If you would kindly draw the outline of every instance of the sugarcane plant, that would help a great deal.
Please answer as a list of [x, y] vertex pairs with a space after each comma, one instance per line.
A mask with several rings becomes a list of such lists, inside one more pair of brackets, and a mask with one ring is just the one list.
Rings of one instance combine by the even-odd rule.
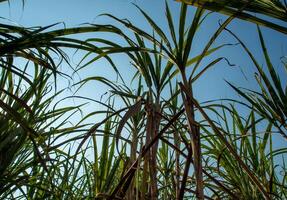
[[[27, 84], [22, 76], [17, 76], [10, 71], [5, 69], [0, 70], [2, 74], [1, 81], [1, 134], [1, 187], [1, 198], [12, 198], [16, 190], [20, 191], [20, 195], [26, 195], [23, 188], [28, 187], [27, 191], [31, 191], [29, 186], [37, 185], [38, 170], [42, 172], [42, 176], [46, 176], [50, 184], [52, 185], [53, 179], [49, 169], [55, 167], [55, 159], [53, 154], [57, 153], [50, 148], [58, 141], [57, 139], [73, 132], [78, 127], [74, 126], [66, 126], [67, 121], [66, 116], [70, 111], [70, 114], [74, 113], [80, 106], [53, 107], [57, 101], [53, 100], [63, 92], [54, 93], [51, 89], [55, 86], [51, 81], [54, 74], [47, 69], [42, 69], [35, 63], [35, 77], [30, 81], [31, 85]], [[44, 189], [49, 193], [55, 192], [54, 187]], [[28, 67], [27, 63], [23, 72], [25, 74]], [[44, 187], [44, 184], [38, 187]]]
[[[1, 98], [0, 103], [1, 115], [1, 194], [5, 198], [11, 195], [11, 199], [15, 190], [20, 190], [23, 195], [22, 185], [29, 184], [29, 180], [34, 174], [29, 172], [34, 167], [38, 170], [39, 165], [43, 168], [44, 172], [51, 182], [52, 178], [49, 174], [49, 168], [47, 163], [52, 164], [50, 155], [50, 149], [57, 149], [50, 146], [56, 143], [53, 138], [59, 138], [72, 131], [78, 126], [62, 128], [66, 125], [68, 119], [61, 118], [65, 115], [76, 110], [80, 106], [58, 108], [54, 107], [55, 99], [63, 92], [57, 90], [57, 80], [59, 76], [63, 78], [70, 79], [69, 75], [61, 72], [59, 66], [64, 63], [69, 64], [69, 60], [62, 48], [68, 48], [78, 50], [90, 51], [95, 53], [101, 51], [97, 47], [84, 41], [68, 37], [68, 35], [91, 32], [95, 32], [102, 28], [93, 26], [64, 29], [55, 29], [56, 24], [50, 26], [26, 28], [24, 27], [1, 23], [0, 28], [0, 42]], [[56, 63], [56, 56], [60, 60]]]
[[[253, 174], [261, 178], [262, 184], [272, 199], [284, 199], [286, 194], [286, 189], [284, 186], [286, 169], [282, 168], [278, 168], [280, 157], [285, 155], [283, 148], [273, 147], [272, 132], [274, 134], [273, 125], [264, 118], [256, 115], [254, 110], [251, 109], [250, 113], [245, 118], [239, 115], [235, 105], [225, 106], [216, 105], [221, 109], [214, 109], [218, 118], [217, 122], [220, 129], [224, 132], [227, 139], [247, 165], [248, 165]], [[210, 171], [214, 176], [218, 176], [234, 194], [237, 199], [264, 199], [264, 197], [250, 180], [247, 175], [228, 151], [225, 146], [218, 140], [216, 135], [206, 127], [202, 127], [204, 134], [206, 133], [204, 146], [206, 158], [209, 165], [206, 166], [206, 170]], [[211, 187], [216, 191], [214, 197], [222, 199], [229, 196], [215, 187]], [[283, 173], [282, 177], [278, 172]]]
[[[240, 43], [244, 50], [248, 55], [257, 71], [255, 78], [260, 89], [260, 91], [250, 90], [246, 93], [243, 89], [238, 88], [231, 84], [229, 85], [250, 104], [246, 106], [251, 106], [255, 109], [258, 114], [267, 119], [275, 126], [278, 132], [282, 136], [287, 140], [287, 126], [286, 122], [287, 110], [287, 97], [286, 84], [284, 87], [284, 82], [280, 78], [270, 58], [264, 39], [262, 32], [258, 26], [258, 31], [259, 39], [262, 51], [264, 55], [264, 59], [268, 70], [268, 75], [265, 71], [261, 66], [253, 54], [239, 37], [234, 33], [227, 29], [228, 32]], [[283, 68], [287, 69], [286, 61], [283, 56], [281, 61], [283, 65]]]
[[[185, 192], [187, 179], [189, 172], [190, 164], [193, 163], [196, 183], [196, 188], [195, 193], [197, 198], [204, 199], [204, 192], [202, 158], [201, 152], [199, 124], [195, 119], [195, 109], [198, 108], [201, 114], [206, 118], [206, 113], [199, 105], [194, 98], [192, 86], [195, 81], [210, 68], [219, 62], [226, 59], [222, 57], [211, 61], [208, 65], [204, 67], [196, 74], [196, 70], [198, 70], [203, 58], [214, 52], [224, 46], [210, 48], [214, 41], [234, 17], [234, 16], [229, 17], [212, 36], [200, 55], [190, 58], [190, 54], [194, 37], [198, 28], [202, 24], [204, 17], [204, 10], [200, 8], [196, 10], [193, 21], [190, 25], [186, 26], [187, 8], [187, 4], [182, 4], [180, 15], [178, 35], [176, 33], [171, 13], [167, 3], [166, 6], [166, 15], [171, 37], [171, 42], [161, 28], [142, 10], [138, 8], [152, 28], [154, 34], [150, 34], [143, 30], [135, 26], [127, 20], [122, 20], [109, 14], [105, 14], [123, 25], [135, 34], [136, 42], [126, 34], [118, 28], [114, 27], [114, 33], [124, 38], [129, 46], [120, 46], [109, 41], [97, 41], [108, 45], [105, 49], [105, 53], [97, 57], [92, 61], [95, 61], [104, 55], [123, 52], [128, 54], [138, 69], [144, 76], [148, 82], [151, 77], [155, 82], [155, 88], [158, 87], [160, 79], [156, 78], [159, 74], [154, 73], [160, 70], [154, 71], [150, 66], [149, 58], [145, 58], [138, 61], [138, 55], [136, 61], [131, 51], [140, 56], [139, 51], [146, 53], [140, 55], [146, 55], [149, 53], [158, 54], [168, 61], [164, 69], [162, 76], [166, 78], [172, 68], [172, 77], [178, 74], [181, 78], [178, 94], [181, 94], [186, 118], [188, 123], [188, 129], [190, 143], [186, 143], [186, 149], [188, 153], [186, 158], [185, 167], [181, 181], [181, 185], [178, 194], [177, 199], [183, 199]], [[218, 129], [217, 130], [211, 120], [207, 119], [220, 137], [228, 147], [228, 148], [247, 172], [249, 176], [266, 196], [268, 196], [266, 192], [262, 187], [257, 177], [254, 176], [246, 164], [242, 161], [240, 157]], [[127, 179], [121, 181], [118, 188], [112, 194], [110, 198], [114, 198], [121, 185], [133, 176], [136, 170], [131, 168], [124, 178]], [[157, 143], [155, 139], [158, 139], [161, 135], [158, 133], [151, 142], [145, 145], [154, 148], [153, 145]], [[187, 76], [186, 72], [188, 67], [194, 65], [191, 74]], [[143, 149], [142, 152], [147, 153], [149, 149]], [[151, 43], [146, 47], [145, 42]], [[149, 81], [146, 86], [151, 87]], [[158, 48], [150, 48], [155, 46]], [[178, 112], [178, 117], [181, 115]], [[148, 73], [152, 74], [150, 77]]]

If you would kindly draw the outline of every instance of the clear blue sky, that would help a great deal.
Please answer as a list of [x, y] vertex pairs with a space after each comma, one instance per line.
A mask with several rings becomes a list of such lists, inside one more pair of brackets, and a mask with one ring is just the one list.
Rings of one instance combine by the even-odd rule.
[[[156, 20], [161, 27], [167, 27], [164, 10], [164, 0], [80, 0], [26, 0], [24, 8], [22, 11], [22, 4], [20, 0], [11, 0], [10, 6], [6, 3], [0, 4], [0, 16], [11, 20], [14, 23], [25, 26], [44, 26], [59, 22], [64, 22], [67, 27], [77, 26], [83, 23], [109, 23], [113, 21], [104, 17], [98, 17], [99, 14], [106, 13], [110, 13], [120, 18], [125, 18], [129, 19], [136, 25], [148, 30], [148, 26], [138, 11], [132, 3], [135, 3], [148, 13], [152, 18]], [[235, 64], [241, 67], [228, 67], [226, 63], [222, 62], [205, 74], [196, 85], [195, 91], [196, 95], [200, 101], [222, 98], [231, 98], [237, 96], [234, 91], [227, 86], [223, 79], [230, 81], [236, 85], [255, 89], [253, 76], [255, 69], [250, 60], [240, 47], [228, 47], [215, 56], [224, 56], [228, 58], [230, 62]], [[239, 20], [235, 20], [228, 27], [238, 34], [256, 56], [260, 64], [264, 63], [255, 25]], [[286, 81], [286, 77], [280, 64], [280, 57], [286, 55], [287, 51], [287, 41], [286, 36], [269, 29], [263, 28], [263, 33], [273, 61], [278, 66], [278, 70], [283, 76], [284, 83]], [[194, 52], [199, 52], [212, 33], [218, 26], [218, 20], [226, 18], [221, 15], [213, 14], [202, 27], [197, 37], [197, 42], [195, 46]], [[109, 68], [105, 62], [99, 61], [80, 75], [83, 79], [85, 76], [102, 74], [109, 77], [113, 72]], [[123, 74], [132, 76], [128, 60], [115, 57], [115, 61]], [[91, 97], [104, 91], [92, 85], [83, 89], [81, 94]], [[230, 43], [236, 43], [227, 33], [223, 33], [215, 44]], [[167, 0], [172, 10], [173, 16], [178, 16], [180, 4], [172, 0]], [[241, 69], [246, 75], [248, 79], [247, 81], [242, 74]], [[78, 58], [73, 58], [76, 64]], [[60, 29], [64, 25], [58, 25]]]

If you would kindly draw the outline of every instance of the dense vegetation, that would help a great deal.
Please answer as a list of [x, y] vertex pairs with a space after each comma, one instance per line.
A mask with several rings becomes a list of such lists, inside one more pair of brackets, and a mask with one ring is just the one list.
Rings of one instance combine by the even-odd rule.
[[[286, 74], [279, 74], [269, 55], [263, 32], [258, 25], [258, 47], [264, 56], [264, 66], [255, 56], [245, 43], [228, 26], [231, 21], [239, 18], [272, 28], [282, 34], [286, 34], [287, 9], [285, 1], [272, 0], [264, 2], [258, 1], [224, 4], [226, 6], [203, 1], [183, 1], [198, 6], [190, 20], [188, 11], [195, 8], [181, 2], [180, 18], [174, 17], [167, 2], [165, 6], [166, 20], [169, 30], [164, 30], [144, 11], [137, 7], [150, 26], [150, 30], [144, 30], [138, 25], [109, 14], [103, 14], [114, 22], [108, 25], [92, 24], [76, 28], [56, 29], [52, 26], [33, 28], [27, 28], [6, 24], [0, 24], [0, 122], [0, 199], [184, 199], [287, 199], [287, 188], [286, 147], [277, 147], [275, 138], [287, 141], [287, 97]], [[220, 57], [217, 53], [231, 44], [224, 43], [220, 45], [213, 44], [223, 32], [228, 33], [247, 56], [256, 71], [255, 77], [258, 90], [242, 89], [236, 85], [226, 82], [242, 98], [216, 100], [200, 103], [195, 97], [194, 84], [203, 81], [200, 77], [221, 62], [231, 65], [227, 57]], [[198, 30], [212, 14], [204, 9], [222, 12], [229, 15], [203, 46], [200, 54], [196, 55], [192, 53]], [[77, 92], [92, 82], [98, 82], [108, 87], [108, 97], [92, 99], [77, 94], [68, 96], [58, 83], [62, 79], [70, 81]], [[72, 77], [101, 59], [105, 59], [117, 74], [116, 80], [110, 80], [103, 76], [95, 74], [76, 82]], [[113, 58], [115, 54], [128, 58], [135, 72], [132, 83], [128, 84]], [[117, 43], [104, 37], [95, 37], [82, 40], [75, 38], [82, 33], [107, 33], [121, 42]], [[81, 62], [74, 66], [70, 61], [68, 52], [72, 49], [83, 54]], [[86, 103], [99, 104], [101, 109], [84, 111]], [[70, 99], [80, 100], [78, 105], [68, 106], [62, 102]], [[62, 65], [71, 67], [71, 73], [64, 73]], [[282, 57], [282, 66], [287, 70], [286, 58]], [[253, 12], [263, 14], [261, 19], [254, 17]], [[273, 18], [280, 21], [272, 22]]]

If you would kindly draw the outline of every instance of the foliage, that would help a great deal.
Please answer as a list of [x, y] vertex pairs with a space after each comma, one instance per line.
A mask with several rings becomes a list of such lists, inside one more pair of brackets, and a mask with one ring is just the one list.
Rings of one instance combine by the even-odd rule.
[[[283, 24], [287, 22], [287, 6], [286, 1], [276, 0], [263, 0], [265, 1], [257, 0], [252, 0], [248, 1], [244, 0], [201, 0], [177, 0], [177, 1], [188, 4], [194, 6], [200, 7], [216, 12], [231, 16], [231, 15], [235, 15], [237, 18], [241, 19], [255, 23], [259, 25], [265, 26], [280, 32], [286, 34], [287, 32], [286, 26], [285, 26], [280, 23], [280, 19], [283, 23]], [[262, 16], [255, 15], [260, 13]], [[278, 20], [278, 22], [275, 21]]]
[[[1, 69], [0, 86], [0, 130], [0, 199], [177, 199], [282, 199], [287, 198], [285, 157], [287, 148], [274, 147], [274, 134], [278, 132], [286, 138], [286, 93], [284, 86], [269, 57], [262, 33], [258, 28], [259, 39], [267, 66], [268, 73], [260, 66], [251, 52], [240, 38], [226, 28], [235, 17], [248, 15], [244, 12], [240, 13], [229, 12], [230, 16], [211, 36], [198, 55], [194, 55], [193, 51], [198, 32], [208, 16], [201, 7], [196, 9], [192, 20], [187, 20], [189, 7], [185, 4], [181, 5], [180, 16], [176, 24], [167, 2], [165, 8], [168, 30], [164, 30], [144, 11], [137, 7], [150, 26], [150, 30], [144, 30], [127, 20], [120, 19], [110, 14], [103, 15], [114, 20], [112, 25], [101, 25], [93, 24], [83, 27], [55, 29], [55, 25], [39, 28], [27, 28], [4, 24], [0, 24], [0, 63]], [[201, 76], [221, 61], [225, 61], [230, 65], [226, 57], [213, 58], [221, 50], [233, 44], [213, 45], [217, 38], [224, 30], [228, 31], [248, 54], [257, 71], [256, 78], [260, 92], [248, 90], [248, 92], [229, 84], [234, 90], [247, 100], [247, 103], [236, 99], [219, 103], [212, 101], [203, 103], [197, 100], [193, 84], [202, 82]], [[76, 95], [66, 97], [65, 89], [59, 89], [58, 79], [71, 79], [71, 75], [62, 73], [60, 66], [67, 64], [73, 68], [70, 64], [67, 48], [86, 52], [77, 69], [77, 73], [104, 57], [120, 78], [115, 82], [97, 74], [86, 77], [73, 85], [79, 92], [85, 85], [97, 83], [109, 86], [108, 97], [98, 100]], [[132, 84], [126, 83], [113, 59], [113, 54], [121, 54], [130, 60], [134, 73]], [[89, 38], [85, 41], [76, 39], [71, 34], [92, 33], [109, 33], [123, 41], [119, 44], [104, 38]], [[274, 8], [273, 17], [278, 18], [285, 14], [279, 4], [272, 1]], [[68, 99], [81, 100], [83, 104], [72, 106], [60, 106], [61, 102]], [[257, 12], [260, 2], [254, 1], [245, 10], [249, 12]], [[101, 105], [101, 110], [89, 109], [88, 113], [83, 110], [87, 103]], [[241, 113], [242, 104], [249, 111], [246, 116]], [[236, 8], [243, 6], [235, 4], [229, 4]], [[55, 62], [54, 56], [58, 57], [59, 62]], [[235, 11], [231, 6], [227, 11]]]

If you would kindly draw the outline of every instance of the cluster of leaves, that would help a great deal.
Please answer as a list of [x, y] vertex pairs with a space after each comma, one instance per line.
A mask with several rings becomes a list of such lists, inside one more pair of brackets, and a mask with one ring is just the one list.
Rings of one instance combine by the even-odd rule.
[[[236, 15], [237, 18], [241, 19], [255, 23], [259, 25], [265, 26], [286, 34], [287, 32], [286, 26], [282, 26], [282, 22], [287, 22], [287, 4], [285, 0], [262, 0], [264, 1], [258, 0], [176, 0], [191, 5], [204, 8], [213, 11], [221, 13], [227, 15]], [[257, 16], [256, 14], [261, 14], [261, 16]], [[270, 20], [269, 18], [274, 19], [276, 20]], [[273, 21], [278, 20], [278, 23]]]
[[[185, 4], [181, 5], [179, 20], [176, 24], [167, 2], [165, 10], [169, 31], [164, 30], [146, 13], [138, 7], [150, 26], [150, 31], [142, 30], [127, 20], [123, 20], [109, 14], [104, 15], [114, 20], [114, 25], [93, 25], [68, 29], [52, 30], [53, 26], [33, 29], [0, 24], [0, 63], [1, 69], [0, 86], [0, 118], [1, 122], [0, 159], [0, 198], [53, 199], [225, 199], [287, 199], [286, 174], [287, 170], [285, 164], [286, 148], [273, 148], [273, 135], [279, 132], [281, 137], [286, 138], [286, 93], [267, 52], [262, 33], [258, 27], [259, 39], [271, 79], [244, 43], [226, 27], [239, 13], [232, 13], [213, 34], [205, 45], [200, 54], [191, 57], [197, 31], [208, 15], [202, 7], [196, 9], [192, 22], [187, 21], [189, 7]], [[229, 61], [224, 57], [210, 59], [212, 55], [232, 44], [224, 44], [214, 47], [213, 43], [223, 30], [228, 31], [242, 47], [249, 56], [257, 71], [256, 78], [261, 91], [244, 91], [230, 84], [247, 102], [242, 103], [250, 112], [246, 117], [240, 115], [240, 108], [227, 102], [217, 103], [199, 103], [194, 96], [194, 82], [200, 82], [200, 77], [221, 61]], [[108, 86], [110, 95], [106, 102], [77, 96], [72, 97], [100, 104], [105, 109], [93, 111], [84, 115], [77, 123], [69, 121], [84, 105], [59, 107], [56, 100], [64, 90], [57, 91], [57, 78], [69, 76], [60, 72], [59, 66], [70, 61], [64, 51], [67, 47], [87, 52], [82, 61], [95, 56], [80, 67], [78, 72], [103, 57], [109, 62], [118, 74], [120, 73], [112, 60], [112, 54], [119, 53], [128, 57], [135, 72], [132, 86], [125, 83], [123, 78], [118, 83], [97, 75], [86, 77], [75, 85], [79, 91], [83, 85], [96, 81]], [[87, 32], [109, 32], [125, 42], [119, 44], [104, 38], [94, 38], [83, 41], [68, 36]], [[260, 2], [256, 1], [246, 11], [253, 11]], [[90, 119], [101, 119], [98, 123], [86, 123]], [[56, 55], [61, 59], [57, 64], [52, 58]], [[273, 11], [278, 15], [283, 13]]]

